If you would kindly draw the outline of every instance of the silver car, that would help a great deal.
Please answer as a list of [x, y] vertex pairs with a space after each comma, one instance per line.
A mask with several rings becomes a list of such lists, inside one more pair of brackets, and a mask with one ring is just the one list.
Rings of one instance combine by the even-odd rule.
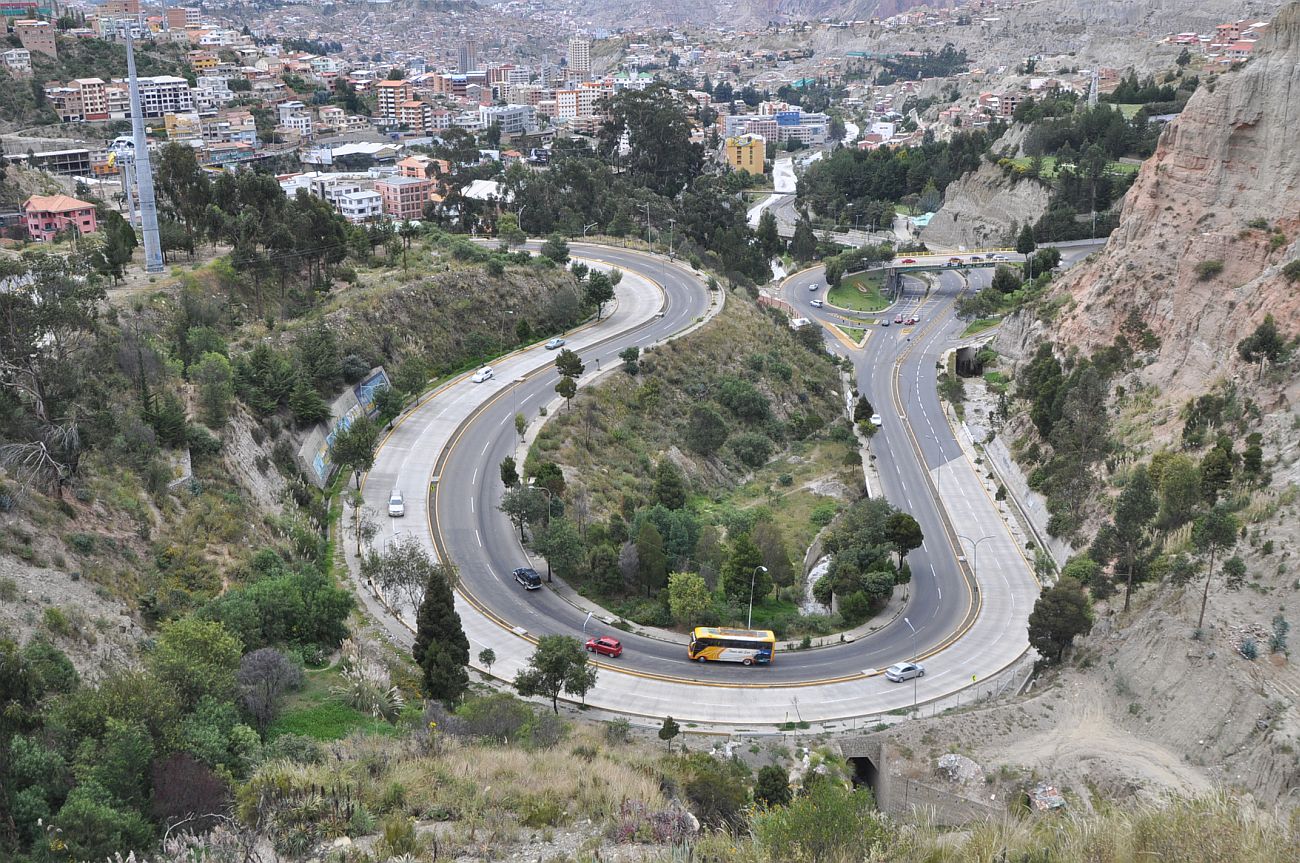
[[921, 664], [908, 662], [893, 664], [885, 671], [885, 677], [889, 680], [895, 682], [900, 682], [924, 676], [925, 670]]

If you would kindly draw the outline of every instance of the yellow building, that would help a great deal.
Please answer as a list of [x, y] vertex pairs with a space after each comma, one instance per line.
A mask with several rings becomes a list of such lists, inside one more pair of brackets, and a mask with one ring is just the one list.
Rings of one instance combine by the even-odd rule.
[[765, 172], [765, 140], [761, 135], [748, 134], [726, 139], [725, 146], [725, 157], [727, 162], [734, 170], [746, 172], [752, 174], [761, 174]]

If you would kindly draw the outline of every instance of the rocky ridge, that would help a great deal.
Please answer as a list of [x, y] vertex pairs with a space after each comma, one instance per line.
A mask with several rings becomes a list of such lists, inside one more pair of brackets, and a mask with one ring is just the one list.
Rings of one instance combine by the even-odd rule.
[[1015, 182], [995, 165], [985, 163], [976, 171], [965, 175], [947, 188], [942, 205], [920, 236], [923, 242], [937, 248], [983, 248], [998, 244], [1021, 224], [1036, 222], [1047, 210], [1051, 195], [1050, 187], [1036, 180], [1026, 178]]
[[1088, 352], [1112, 343], [1130, 312], [1135, 310], [1162, 341], [1156, 355], [1140, 375], [1172, 396], [1202, 392], [1217, 379], [1243, 372], [1234, 347], [1271, 313], [1284, 335], [1300, 331], [1300, 295], [1281, 270], [1300, 250], [1300, 114], [1300, 3], [1291, 3], [1279, 14], [1249, 64], [1197, 92], [1181, 116], [1169, 125], [1124, 202], [1120, 224], [1103, 252], [1063, 277], [1055, 290], [1065, 306], [1050, 325], [1029, 319], [1026, 312], [999, 338], [999, 348], [1013, 357], [1032, 351], [1042, 337]]

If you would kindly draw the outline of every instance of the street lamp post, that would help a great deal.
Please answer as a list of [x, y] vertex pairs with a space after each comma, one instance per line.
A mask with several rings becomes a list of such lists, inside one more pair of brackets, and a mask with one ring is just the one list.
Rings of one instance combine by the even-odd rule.
[[752, 612], [754, 592], [757, 572], [762, 571], [766, 573], [768, 570], [765, 566], [759, 565], [754, 570], [751, 576], [751, 592], [749, 600], [749, 610], [747, 620], [747, 628], [752, 628]]
[[676, 219], [671, 217], [669, 220], [670, 227], [669, 250], [669, 259], [673, 260], [673, 231]]
[[585, 225], [583, 229], [583, 238], [587, 237], [587, 233], [592, 227], [596, 227], [599, 223], [593, 223]]
[[[916, 639], [917, 633], [915, 628], [910, 622], [909, 617], [904, 617], [904, 621], [911, 631], [911, 637], [913, 649], [913, 658], [912, 663], [916, 665], [917, 653]], [[917, 708], [917, 686], [919, 674], [914, 674], [913, 678], [914, 686], [913, 713], [915, 713]]]
[[993, 539], [993, 535], [987, 535], [975, 540], [961, 534], [956, 534], [959, 539], [971, 543], [973, 547], [972, 558], [972, 573], [978, 582], [978, 547], [981, 542], [988, 540]]

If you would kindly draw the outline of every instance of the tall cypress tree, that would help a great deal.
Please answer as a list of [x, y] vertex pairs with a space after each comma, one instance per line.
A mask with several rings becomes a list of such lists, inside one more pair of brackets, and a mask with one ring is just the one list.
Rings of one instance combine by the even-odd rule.
[[468, 688], [469, 644], [454, 606], [454, 596], [450, 581], [443, 567], [436, 567], [430, 574], [423, 599], [417, 613], [416, 636], [412, 652], [413, 657], [422, 670], [422, 691], [426, 698], [438, 700], [450, 706], [459, 700]]

